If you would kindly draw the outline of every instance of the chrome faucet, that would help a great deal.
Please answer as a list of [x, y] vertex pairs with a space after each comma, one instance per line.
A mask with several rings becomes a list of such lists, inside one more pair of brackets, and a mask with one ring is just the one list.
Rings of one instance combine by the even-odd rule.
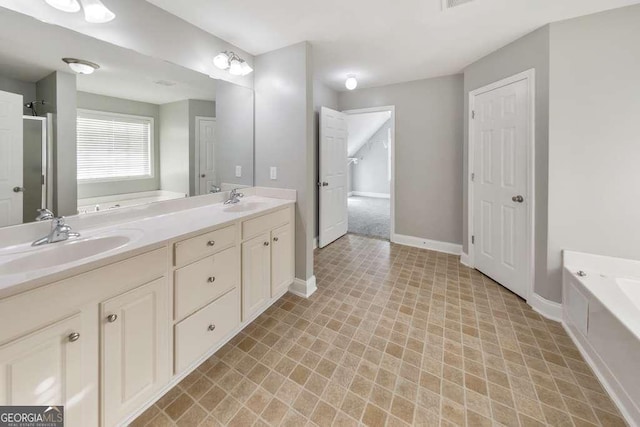
[[35, 219], [37, 221], [54, 220], [55, 216], [51, 210], [45, 208], [43, 209], [37, 209], [38, 215]]
[[230, 197], [226, 202], [225, 200], [224, 204], [236, 204], [240, 202], [240, 198], [244, 197], [244, 194], [237, 191], [237, 189], [233, 189], [230, 193]]
[[65, 223], [65, 217], [54, 217], [52, 220], [51, 229], [50, 233], [46, 236], [33, 242], [31, 246], [39, 246], [58, 242], [65, 241], [71, 238], [76, 238], [80, 237], [80, 233], [74, 232], [71, 231], [71, 227]]

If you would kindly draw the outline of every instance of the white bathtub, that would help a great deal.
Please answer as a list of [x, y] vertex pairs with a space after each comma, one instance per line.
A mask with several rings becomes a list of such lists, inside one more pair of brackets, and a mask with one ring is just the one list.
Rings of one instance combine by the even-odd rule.
[[564, 256], [563, 283], [563, 323], [582, 353], [618, 406], [631, 426], [640, 426], [640, 261], [631, 260], [565, 251]]

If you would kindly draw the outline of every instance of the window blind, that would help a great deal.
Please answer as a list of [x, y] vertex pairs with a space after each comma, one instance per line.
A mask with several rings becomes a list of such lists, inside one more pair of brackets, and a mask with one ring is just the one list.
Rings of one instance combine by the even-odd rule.
[[92, 112], [79, 110], [77, 120], [77, 179], [82, 181], [99, 180], [113, 180], [152, 177], [153, 173], [152, 167], [153, 118], [98, 112]]

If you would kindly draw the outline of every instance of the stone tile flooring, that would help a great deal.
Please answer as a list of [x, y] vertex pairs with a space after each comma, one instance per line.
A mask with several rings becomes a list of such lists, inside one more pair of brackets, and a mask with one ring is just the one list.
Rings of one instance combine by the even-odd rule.
[[519, 298], [476, 271], [463, 267], [455, 256], [401, 246], [349, 234], [323, 250], [316, 251], [314, 262], [319, 291], [308, 300], [286, 295], [136, 420], [133, 426], [205, 426], [320, 425], [423, 426], [484, 425], [528, 426], [547, 425], [570, 426], [625, 426], [617, 410], [560, 324], [541, 318]]

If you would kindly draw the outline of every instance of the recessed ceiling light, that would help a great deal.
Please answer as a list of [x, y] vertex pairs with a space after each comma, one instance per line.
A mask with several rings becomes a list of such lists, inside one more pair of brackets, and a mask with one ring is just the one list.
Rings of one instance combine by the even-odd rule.
[[70, 13], [74, 13], [80, 11], [80, 5], [77, 0], [45, 0], [46, 3], [55, 8], [62, 11]]
[[353, 74], [349, 74], [345, 82], [345, 87], [349, 90], [353, 90], [357, 88], [358, 84], [357, 77]]
[[72, 70], [78, 74], [82, 74], [86, 75], [91, 74], [96, 70], [101, 67], [97, 64], [84, 60], [73, 58], [62, 58], [63, 62], [67, 63]]

